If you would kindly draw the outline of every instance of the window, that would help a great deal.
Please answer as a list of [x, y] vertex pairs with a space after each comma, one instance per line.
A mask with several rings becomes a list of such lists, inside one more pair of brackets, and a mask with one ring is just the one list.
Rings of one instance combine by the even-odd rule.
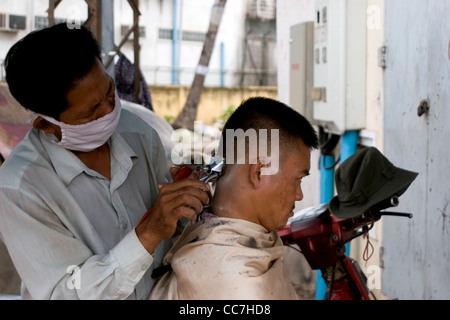
[[[49, 26], [48, 17], [46, 16], [35, 16], [35, 26], [34, 24], [35, 29], [43, 29], [48, 27]], [[55, 24], [64, 23], [68, 22], [68, 21], [67, 19], [55, 18]], [[80, 22], [69, 21], [73, 24], [76, 23], [81, 24]]]
[[[183, 30], [181, 39], [182, 41], [201, 42], [203, 43], [205, 41], [206, 35], [205, 33], [192, 31], [184, 31]], [[161, 39], [173, 40], [173, 30], [171, 29], [160, 28], [159, 30], [159, 34], [158, 38]]]
[[[133, 26], [127, 25], [122, 25], [121, 28], [121, 36], [124, 37], [130, 30]], [[139, 37], [141, 38], [145, 38], [146, 36], [146, 27], [144, 26], [139, 26]], [[133, 31], [128, 39], [129, 40], [133, 40], [134, 38], [134, 33]]]
[[15, 15], [10, 15], [9, 18], [9, 27], [10, 29], [25, 30], [26, 28], [26, 18], [25, 16]]
[[185, 31], [184, 31], [182, 36], [182, 40], [184, 41], [203, 42], [205, 41], [206, 34], [201, 32]]
[[159, 31], [159, 39], [165, 39], [172, 40], [173, 38], [173, 31], [172, 29], [168, 29], [160, 28]]
[[43, 16], [35, 16], [35, 28], [38, 29], [42, 29], [48, 27], [48, 18]]

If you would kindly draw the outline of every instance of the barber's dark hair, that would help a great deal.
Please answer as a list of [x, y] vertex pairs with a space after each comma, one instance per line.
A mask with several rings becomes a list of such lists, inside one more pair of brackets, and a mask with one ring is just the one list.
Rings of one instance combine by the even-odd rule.
[[[226, 144], [226, 132], [229, 128], [233, 130], [242, 129], [244, 132], [250, 129], [255, 129], [257, 133], [261, 129], [279, 129], [280, 145], [288, 145], [290, 142], [297, 141], [299, 137], [308, 148], [313, 149], [318, 149], [318, 139], [316, 131], [307, 119], [295, 110], [281, 102], [270, 98], [260, 97], [253, 97], [243, 102], [230, 117], [225, 124], [222, 134], [223, 150], [222, 150], [224, 157], [226, 150], [225, 146]], [[289, 152], [289, 150], [284, 150], [284, 152]]]
[[59, 115], [68, 108], [66, 95], [75, 81], [86, 75], [93, 67], [96, 59], [101, 59], [101, 51], [98, 43], [91, 32], [84, 27], [70, 29], [65, 22], [48, 28], [31, 32], [12, 47], [5, 58], [6, 81], [12, 94], [22, 106], [32, 111], [59, 119]]

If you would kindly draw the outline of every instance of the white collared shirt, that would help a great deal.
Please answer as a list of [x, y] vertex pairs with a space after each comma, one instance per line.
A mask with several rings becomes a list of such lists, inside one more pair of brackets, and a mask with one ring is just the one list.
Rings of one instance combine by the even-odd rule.
[[111, 152], [111, 180], [88, 168], [71, 152], [51, 142], [48, 135], [41, 131], [32, 129], [0, 168], [0, 234], [7, 247], [16, 268], [22, 280], [22, 299], [146, 299], [154, 283], [151, 274], [153, 267], [158, 267], [172, 243], [171, 239], [164, 240], [151, 256], [136, 237], [135, 228], [143, 215], [154, 203], [158, 194], [157, 183], [170, 181], [170, 177], [164, 152], [159, 136], [148, 124], [127, 110], [122, 110], [119, 126], [109, 141]]

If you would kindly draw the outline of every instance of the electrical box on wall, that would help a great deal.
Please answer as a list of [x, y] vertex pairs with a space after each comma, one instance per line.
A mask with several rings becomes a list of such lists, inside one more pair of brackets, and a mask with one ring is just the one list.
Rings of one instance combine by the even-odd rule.
[[311, 97], [311, 93], [313, 86], [313, 79], [314, 33], [314, 22], [305, 22], [290, 26], [290, 102], [290, 106], [308, 119], [311, 123], [316, 124], [313, 118], [313, 101]]
[[367, 8], [366, 0], [315, 0], [314, 40], [314, 74], [313, 87], [311, 91], [311, 97], [313, 101], [313, 119], [321, 125], [327, 132], [341, 134], [348, 130], [357, 130], [365, 127], [366, 107], [366, 64]]

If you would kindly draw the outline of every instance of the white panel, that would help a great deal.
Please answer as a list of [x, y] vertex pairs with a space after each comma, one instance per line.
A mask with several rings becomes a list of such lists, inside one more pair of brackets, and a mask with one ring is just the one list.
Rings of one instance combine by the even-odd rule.
[[366, 87], [366, 35], [367, 31], [366, 10], [366, 0], [316, 0], [314, 62], [314, 89], [312, 94], [314, 99], [314, 118], [322, 123], [326, 130], [335, 133], [340, 134], [348, 130], [361, 129], [365, 127]]
[[[385, 2], [385, 42], [387, 49], [387, 62], [385, 74], [385, 131], [384, 136], [385, 154], [397, 166], [419, 172], [419, 175], [405, 195], [401, 197], [399, 211], [411, 211], [414, 215], [412, 220], [390, 218], [383, 223], [383, 243], [384, 251], [383, 290], [386, 295], [403, 299], [450, 299], [450, 270], [449, 266], [450, 250], [450, 151], [448, 139], [450, 132], [449, 90], [450, 86], [450, 59], [448, 55], [450, 24], [448, 17], [450, 6], [448, 1], [397, 0]], [[429, 113], [418, 117], [417, 109], [422, 99], [428, 99], [430, 107]]]

